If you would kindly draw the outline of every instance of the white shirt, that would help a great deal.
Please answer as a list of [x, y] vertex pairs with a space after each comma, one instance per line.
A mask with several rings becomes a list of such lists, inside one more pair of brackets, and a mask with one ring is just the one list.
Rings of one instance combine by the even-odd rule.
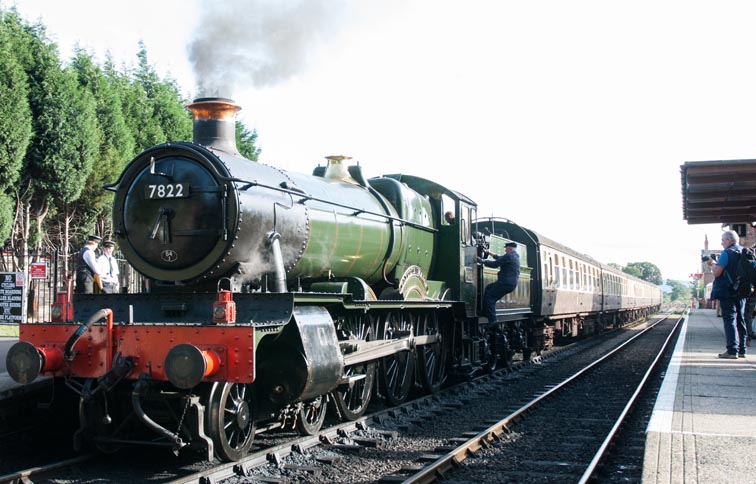
[[118, 284], [119, 280], [118, 279], [119, 273], [117, 261], [112, 257], [104, 253], [97, 258], [98, 272], [101, 276], [102, 284]]
[[97, 257], [93, 247], [88, 245], [85, 248], [83, 255], [83, 260], [95, 274], [101, 274], [101, 271], [98, 260], [95, 258]]

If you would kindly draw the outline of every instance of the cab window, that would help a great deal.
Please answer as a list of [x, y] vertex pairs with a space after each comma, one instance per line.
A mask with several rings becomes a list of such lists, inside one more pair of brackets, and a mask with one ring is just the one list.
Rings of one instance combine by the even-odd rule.
[[441, 196], [442, 211], [441, 224], [444, 225], [451, 225], [455, 222], [456, 216], [456, 209], [454, 200], [445, 194]]

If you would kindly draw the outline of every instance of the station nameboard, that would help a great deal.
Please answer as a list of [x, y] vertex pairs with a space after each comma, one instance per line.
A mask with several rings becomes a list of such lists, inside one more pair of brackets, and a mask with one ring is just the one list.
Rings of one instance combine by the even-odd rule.
[[24, 299], [25, 295], [24, 284], [24, 273], [0, 273], [0, 323], [22, 323], [24, 320]]

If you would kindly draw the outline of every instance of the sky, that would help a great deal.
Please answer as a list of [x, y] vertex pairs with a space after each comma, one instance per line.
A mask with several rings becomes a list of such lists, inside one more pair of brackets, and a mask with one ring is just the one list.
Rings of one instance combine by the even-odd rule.
[[149, 60], [162, 76], [174, 78], [187, 98], [214, 95], [232, 98], [243, 107], [237, 117], [258, 134], [262, 162], [295, 172], [309, 173], [330, 154], [353, 156], [368, 177], [398, 172], [426, 177], [460, 192], [478, 202], [479, 216], [502, 216], [605, 263], [653, 262], [665, 279], [686, 280], [700, 269], [700, 254], [707, 236], [711, 250], [719, 248], [720, 225], [690, 225], [683, 219], [680, 168], [686, 161], [756, 159], [756, 30], [752, 25], [756, 7], [752, 1], [644, 0], [627, 1], [391, 0], [225, 0], [221, 2], [165, 0], [114, 2], [95, 0], [0, 0], [2, 7], [15, 6], [26, 21], [42, 20], [65, 62], [77, 43], [102, 62], [108, 52], [123, 66], [136, 65], [139, 40], [145, 43]]

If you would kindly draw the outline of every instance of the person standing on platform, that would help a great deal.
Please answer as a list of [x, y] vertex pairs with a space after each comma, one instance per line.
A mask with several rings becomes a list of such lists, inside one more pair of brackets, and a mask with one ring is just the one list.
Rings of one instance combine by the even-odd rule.
[[117, 262], [112, 255], [114, 250], [115, 243], [109, 240], [107, 240], [102, 243], [102, 253], [97, 261], [102, 276], [103, 292], [108, 294], [119, 293], [119, 271]]
[[489, 327], [495, 324], [496, 320], [496, 302], [505, 295], [514, 291], [518, 283], [520, 271], [520, 262], [519, 255], [516, 251], [517, 244], [514, 242], [509, 242], [505, 244], [505, 254], [500, 255], [490, 252], [487, 254], [494, 258], [492, 260], [477, 258], [478, 263], [487, 267], [499, 268], [498, 276], [496, 281], [486, 286], [483, 297], [483, 313], [487, 318], [489, 323]]
[[736, 271], [740, 258], [741, 248], [738, 244], [739, 240], [738, 234], [731, 230], [723, 232], [721, 241], [724, 249], [717, 259], [716, 264], [708, 259], [707, 264], [712, 267], [712, 272], [714, 279], [711, 299], [718, 299], [721, 309], [725, 334], [727, 351], [718, 355], [719, 358], [731, 359], [746, 358], [746, 341], [747, 331], [744, 312], [746, 299], [738, 297], [733, 285], [736, 277]]
[[95, 252], [97, 246], [101, 239], [101, 237], [94, 235], [89, 235], [86, 243], [80, 250], [77, 255], [76, 272], [76, 283], [75, 292], [83, 294], [92, 294], [94, 291], [94, 275], [100, 275]]

